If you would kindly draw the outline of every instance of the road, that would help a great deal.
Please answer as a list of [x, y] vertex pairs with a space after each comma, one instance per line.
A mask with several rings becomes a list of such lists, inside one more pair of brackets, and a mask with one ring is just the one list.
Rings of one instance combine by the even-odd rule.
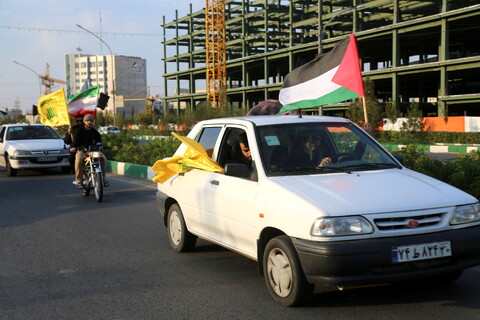
[[169, 247], [166, 232], [157, 209], [154, 196], [155, 186], [148, 181], [109, 175], [110, 187], [106, 189], [104, 202], [98, 204], [92, 196], [84, 198], [72, 184], [72, 176], [53, 171], [44, 173], [20, 172], [18, 177], [7, 177], [2, 170], [0, 174], [0, 319], [343, 319], [477, 319], [480, 310], [480, 267], [470, 269], [456, 282], [450, 285], [426, 287], [416, 284], [348, 289], [341, 291], [331, 288], [318, 289], [311, 304], [301, 308], [285, 308], [278, 305], [269, 297], [263, 278], [258, 275], [256, 263], [244, 257], [200, 240], [195, 252], [182, 254], [172, 252]]

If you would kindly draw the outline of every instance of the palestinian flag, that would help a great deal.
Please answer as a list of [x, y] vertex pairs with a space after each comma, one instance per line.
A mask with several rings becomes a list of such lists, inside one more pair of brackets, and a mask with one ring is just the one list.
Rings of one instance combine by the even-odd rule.
[[96, 118], [96, 110], [98, 99], [100, 87], [98, 86], [94, 86], [86, 90], [85, 90], [74, 96], [71, 96], [68, 100], [68, 113], [74, 117], [80, 115], [91, 114]]
[[364, 91], [355, 37], [353, 34], [347, 38], [337, 43], [333, 49], [327, 53], [319, 56], [310, 62], [295, 69], [286, 76], [282, 89], [280, 90], [279, 99], [283, 106], [279, 113], [304, 108], [310, 108], [339, 102], [364, 96]]

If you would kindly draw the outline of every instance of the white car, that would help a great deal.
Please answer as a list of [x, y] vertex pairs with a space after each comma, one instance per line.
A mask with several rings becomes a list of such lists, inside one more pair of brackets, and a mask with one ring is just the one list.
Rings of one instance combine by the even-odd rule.
[[64, 174], [70, 171], [68, 157], [69, 159], [69, 151], [63, 140], [53, 128], [40, 124], [8, 124], [0, 126], [0, 165], [6, 168], [7, 176], [16, 176], [17, 170], [28, 169], [60, 168]]
[[[452, 281], [459, 277], [463, 270], [480, 264], [480, 207], [476, 198], [447, 184], [406, 168], [377, 142], [353, 123], [343, 118], [303, 116], [253, 116], [209, 120], [198, 123], [187, 136], [202, 145], [209, 155], [225, 169], [224, 173], [206, 171], [195, 168], [174, 176], [158, 186], [156, 197], [159, 209], [164, 218], [171, 247], [177, 252], [193, 250], [198, 236], [257, 261], [273, 300], [285, 306], [293, 306], [305, 302], [312, 293], [315, 284], [342, 287], [413, 280], [412, 286], [421, 278], [439, 281]], [[251, 167], [230, 157], [237, 138], [245, 132], [252, 159]], [[184, 155], [187, 147], [183, 143], [174, 155]]]
[[120, 129], [118, 127], [112, 126], [102, 126], [104, 127], [100, 127], [98, 130], [100, 134], [110, 134], [108, 133], [118, 134], [120, 133]]

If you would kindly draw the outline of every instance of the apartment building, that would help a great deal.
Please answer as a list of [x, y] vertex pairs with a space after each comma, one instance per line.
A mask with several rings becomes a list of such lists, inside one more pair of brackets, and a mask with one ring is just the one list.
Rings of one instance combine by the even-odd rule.
[[126, 56], [120, 55], [90, 55], [89, 54], [65, 54], [66, 82], [66, 91], [68, 96], [77, 94], [91, 86], [99, 85], [101, 91], [109, 95], [110, 97], [107, 108], [105, 110], [114, 114], [122, 114], [126, 117], [130, 117], [137, 112], [145, 109], [145, 98], [147, 98], [146, 60], [139, 57]]

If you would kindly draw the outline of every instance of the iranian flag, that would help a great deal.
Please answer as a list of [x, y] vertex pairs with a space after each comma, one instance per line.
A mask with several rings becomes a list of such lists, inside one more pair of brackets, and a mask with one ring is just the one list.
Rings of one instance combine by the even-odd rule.
[[98, 86], [94, 86], [74, 96], [71, 96], [68, 100], [68, 113], [74, 117], [80, 115], [91, 114], [96, 118], [96, 110], [100, 87]]
[[355, 37], [352, 35], [337, 43], [331, 51], [318, 57], [306, 64], [290, 72], [286, 77], [279, 95], [279, 99], [283, 106], [279, 113], [304, 108], [310, 108], [339, 102], [364, 96], [364, 91]]

